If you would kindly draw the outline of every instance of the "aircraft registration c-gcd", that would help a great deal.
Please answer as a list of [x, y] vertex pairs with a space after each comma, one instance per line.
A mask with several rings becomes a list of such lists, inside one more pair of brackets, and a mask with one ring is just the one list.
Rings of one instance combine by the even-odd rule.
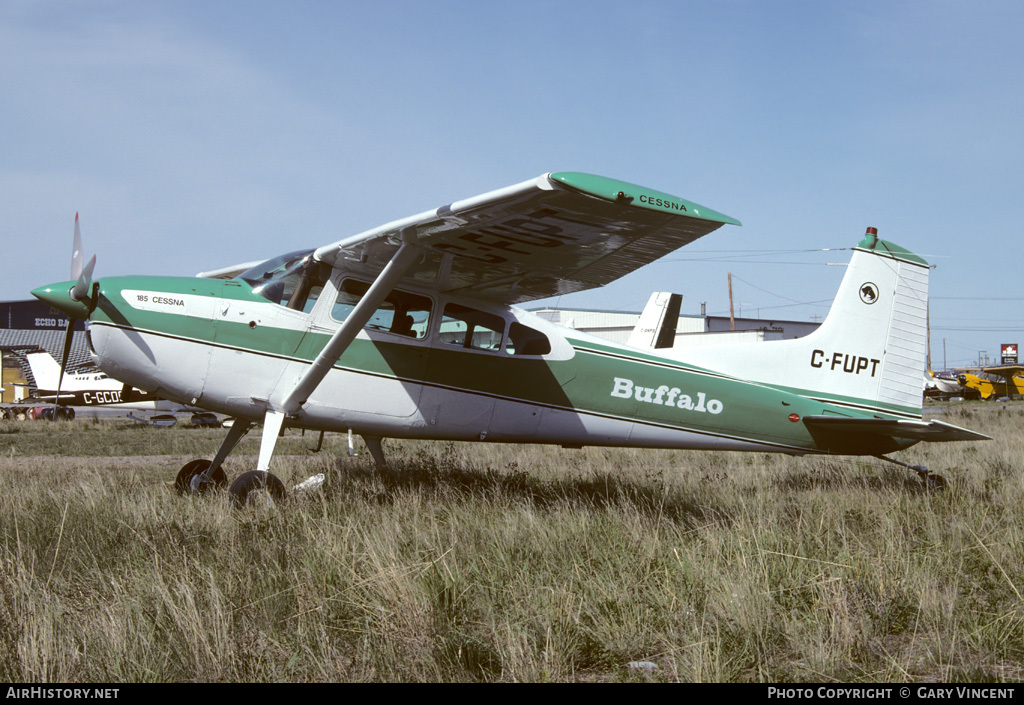
[[883, 457], [921, 441], [983, 440], [986, 436], [936, 420], [922, 420], [922, 372], [925, 360], [928, 263], [869, 230], [857, 246], [828, 317], [814, 333], [799, 339], [681, 349], [618, 344], [554, 325], [519, 308], [516, 304], [602, 286], [736, 220], [687, 200], [625, 182], [574, 172], [559, 172], [436, 208], [317, 248], [288, 253], [265, 262], [186, 277], [117, 276], [91, 281], [95, 256], [83, 267], [77, 217], [71, 281], [40, 287], [31, 293], [76, 319], [86, 319], [93, 358], [100, 368], [125, 384], [182, 403], [238, 417], [214, 458], [192, 461], [180, 471], [176, 486], [185, 494], [228, 483], [221, 464], [251, 425], [263, 422], [258, 468], [240, 475], [228, 489], [240, 504], [255, 490], [283, 498], [284, 485], [268, 471], [281, 427], [361, 433], [378, 463], [383, 463], [382, 437], [401, 438], [773, 452], [872, 455], [912, 468], [927, 480], [941, 480], [926, 469]]

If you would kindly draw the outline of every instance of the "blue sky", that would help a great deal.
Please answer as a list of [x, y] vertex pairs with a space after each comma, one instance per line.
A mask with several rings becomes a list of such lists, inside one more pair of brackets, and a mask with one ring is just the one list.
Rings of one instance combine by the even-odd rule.
[[994, 359], [1001, 343], [1024, 339], [1024, 296], [1014, 247], [1023, 185], [1024, 5], [1018, 2], [811, 2], [758, 0], [586, 2], [252, 2], [10, 0], [0, 5], [0, 232], [8, 258], [0, 299], [25, 298], [34, 286], [67, 278], [74, 213], [80, 212], [86, 251], [98, 253], [97, 274], [186, 274], [330, 242], [385, 222], [556, 170], [585, 171], [631, 181], [681, 196], [738, 218], [744, 226], [726, 228], [602, 290], [562, 297], [561, 306], [640, 310], [652, 289], [684, 293], [683, 313], [728, 313], [727, 274], [733, 273], [735, 301], [744, 314], [800, 320], [825, 314], [844, 270], [840, 266], [868, 226], [932, 262], [932, 366], [970, 364], [983, 349]]

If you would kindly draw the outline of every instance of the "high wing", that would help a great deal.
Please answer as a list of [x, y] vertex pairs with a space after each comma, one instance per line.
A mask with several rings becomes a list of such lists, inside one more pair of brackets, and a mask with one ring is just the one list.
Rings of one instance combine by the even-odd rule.
[[738, 220], [683, 199], [626, 182], [575, 172], [549, 173], [516, 185], [457, 202], [373, 229], [316, 249], [316, 258], [332, 265], [363, 269], [372, 276], [381, 271], [403, 243], [412, 244], [421, 256], [404, 275], [440, 292], [465, 294], [503, 304], [513, 304], [600, 287], [666, 255], [725, 224], [740, 224]]
[[1001, 366], [985, 367], [981, 370], [986, 373], [990, 373], [1008, 381], [1015, 377], [1024, 375], [1024, 366], [1018, 365], [1005, 365]]
[[[740, 224], [735, 219], [680, 198], [629, 183], [576, 172], [558, 172], [444, 206], [339, 241], [315, 250], [316, 260], [366, 274], [373, 282], [355, 307], [295, 383], [280, 399], [273, 400], [265, 415], [257, 470], [268, 470], [278, 434], [288, 415], [297, 413], [400, 279], [413, 280], [436, 291], [466, 295], [500, 304], [513, 304], [599, 287], [662, 257], [725, 224]], [[239, 437], [231, 435], [213, 462], [217, 466]], [[229, 268], [206, 275], [225, 276]]]

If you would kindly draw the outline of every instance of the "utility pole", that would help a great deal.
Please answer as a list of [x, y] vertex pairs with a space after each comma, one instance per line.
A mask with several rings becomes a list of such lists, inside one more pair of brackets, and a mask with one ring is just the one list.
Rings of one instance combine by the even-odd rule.
[[733, 300], [732, 281], [732, 276], [730, 271], [728, 274], [728, 289], [729, 299], [730, 321], [730, 330], [733, 331], [735, 330], [734, 323]]
[[930, 299], [929, 299], [926, 306], [926, 367], [930, 372], [932, 369], [930, 347]]

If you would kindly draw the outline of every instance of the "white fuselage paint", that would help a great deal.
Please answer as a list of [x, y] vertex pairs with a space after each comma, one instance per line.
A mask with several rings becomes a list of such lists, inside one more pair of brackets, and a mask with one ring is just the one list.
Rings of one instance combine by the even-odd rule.
[[[352, 429], [358, 433], [400, 438], [612, 446], [629, 445], [656, 448], [682, 448], [778, 452], [780, 448], [774, 445], [691, 432], [662, 425], [565, 408], [539, 405], [527, 401], [354, 371], [335, 367], [298, 413], [296, 422], [309, 429], [343, 432]], [[213, 412], [258, 420], [310, 363], [238, 349], [217, 348], [205, 342], [101, 324], [92, 324], [91, 334], [99, 365], [126, 382], [185, 403], [195, 403]], [[206, 361], [188, 366], [168, 364], [169, 360]], [[362, 330], [358, 337], [372, 339], [375, 335]], [[553, 326], [539, 322], [551, 336]], [[244, 388], [248, 396], [231, 396]], [[217, 374], [207, 374], [214, 364]]]

